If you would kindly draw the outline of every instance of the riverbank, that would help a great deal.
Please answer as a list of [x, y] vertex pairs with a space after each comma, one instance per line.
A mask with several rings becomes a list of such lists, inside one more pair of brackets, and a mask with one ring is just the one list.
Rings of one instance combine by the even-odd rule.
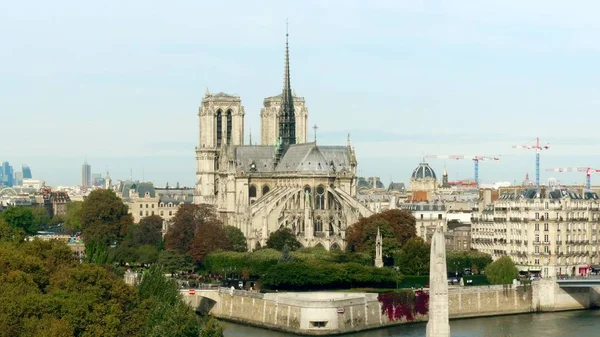
[[[566, 311], [550, 313], [532, 313], [476, 318], [454, 319], [450, 321], [451, 337], [528, 337], [533, 336], [556, 337], [596, 337], [600, 328], [600, 310], [586, 310]], [[425, 333], [426, 322], [397, 326], [382, 327], [381, 329], [365, 331], [343, 335], [347, 337], [423, 337]], [[224, 337], [283, 337], [290, 336], [290, 332], [281, 332], [268, 330], [236, 323], [224, 322], [225, 329]]]
[[[302, 335], [327, 335], [344, 334], [410, 323], [427, 321], [427, 292], [405, 293], [388, 296], [369, 293], [353, 293], [323, 292], [262, 294], [221, 288], [213, 291], [188, 295], [188, 302], [198, 310], [203, 310], [220, 319]], [[592, 308], [600, 305], [600, 289], [592, 288], [561, 288], [552, 280], [535, 281], [531, 286], [515, 286], [511, 285], [455, 288], [449, 290], [449, 299], [450, 319], [462, 318], [494, 316], [536, 312], [546, 312]]]

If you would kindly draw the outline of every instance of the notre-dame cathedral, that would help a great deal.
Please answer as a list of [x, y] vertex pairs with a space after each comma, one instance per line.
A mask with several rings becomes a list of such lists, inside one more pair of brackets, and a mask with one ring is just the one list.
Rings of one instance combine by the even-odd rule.
[[348, 138], [347, 146], [323, 146], [313, 142], [307, 142], [308, 113], [304, 98], [296, 96], [291, 89], [288, 40], [286, 35], [284, 86], [281, 95], [265, 98], [261, 114], [261, 145], [244, 144], [244, 110], [240, 97], [222, 93], [212, 94], [207, 90], [199, 109], [199, 145], [196, 149], [197, 164], [195, 202], [215, 205], [223, 224], [236, 226], [245, 234], [250, 251], [265, 245], [270, 233], [282, 227], [290, 228], [305, 247], [321, 245], [327, 249], [345, 249], [345, 236], [347, 227], [362, 217], [371, 215], [371, 211], [362, 205], [355, 199], [357, 191], [357, 163], [355, 153]]

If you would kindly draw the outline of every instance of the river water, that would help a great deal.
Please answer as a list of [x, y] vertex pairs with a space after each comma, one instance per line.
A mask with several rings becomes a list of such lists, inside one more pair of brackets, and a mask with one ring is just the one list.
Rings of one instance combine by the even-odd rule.
[[[452, 337], [580, 337], [595, 337], [600, 336], [600, 310], [584, 310], [582, 311], [575, 311], [552, 313], [526, 314], [454, 320], [450, 322]], [[425, 337], [425, 323], [416, 323], [344, 335], [346, 337]], [[270, 331], [228, 322], [224, 322], [225, 328], [225, 337], [277, 337], [290, 336], [289, 333]]]

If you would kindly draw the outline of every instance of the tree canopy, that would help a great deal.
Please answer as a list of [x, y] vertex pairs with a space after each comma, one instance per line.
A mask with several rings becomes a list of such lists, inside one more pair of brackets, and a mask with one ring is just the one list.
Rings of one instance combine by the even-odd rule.
[[162, 217], [156, 215], [153, 215], [142, 218], [138, 224], [133, 226], [133, 245], [151, 245], [158, 246], [162, 241], [162, 231], [163, 221]]
[[167, 249], [172, 249], [184, 254], [188, 253], [195, 235], [196, 230], [204, 223], [212, 223], [218, 221], [213, 205], [203, 204], [198, 205], [194, 204], [184, 204], [179, 206], [178, 210], [172, 221], [165, 237], [165, 245]]
[[231, 247], [221, 222], [217, 220], [212, 220], [210, 221], [205, 221], [197, 227], [194, 237], [189, 249], [189, 255], [197, 261], [202, 262], [207, 254], [219, 250], [227, 250]]
[[[185, 304], [179, 294], [176, 283], [165, 279], [163, 270], [153, 269], [147, 274], [137, 289], [128, 285], [107, 266], [96, 263], [76, 262], [70, 249], [64, 242], [36, 240], [17, 244], [0, 241], [0, 318], [0, 331], [3, 336], [139, 336], [196, 337], [206, 332], [217, 332], [211, 336], [222, 337], [222, 329], [215, 321], [203, 324], [197, 318], [192, 308]], [[105, 245], [97, 243], [100, 248], [107, 249]]]
[[243, 232], [239, 229], [233, 226], [224, 226], [223, 229], [228, 241], [230, 250], [238, 252], [243, 252], [247, 251], [247, 242]]
[[473, 250], [469, 251], [449, 251], [447, 254], [447, 265], [448, 271], [455, 271], [461, 273], [463, 272], [465, 268], [471, 268], [472, 274], [478, 274], [486, 268], [492, 262], [492, 258], [489, 254], [480, 252], [478, 251]]
[[375, 241], [377, 230], [379, 226], [383, 239], [383, 250], [384, 256], [391, 257], [393, 252], [405, 244], [411, 238], [416, 237], [415, 220], [414, 216], [410, 212], [402, 210], [389, 210], [384, 212], [375, 214], [366, 218], [362, 218], [348, 228], [346, 237], [348, 250], [358, 252], [363, 252], [375, 255]]
[[81, 201], [69, 201], [66, 206], [65, 223], [65, 230], [74, 233], [80, 231], [82, 227], [81, 224], [81, 210], [83, 202]]
[[128, 212], [128, 208], [122, 201], [113, 191], [104, 189], [98, 189], [91, 192], [82, 204], [80, 213], [83, 239], [87, 241], [97, 241], [106, 244], [110, 244], [123, 238], [134, 221], [132, 217]]
[[485, 269], [485, 274], [487, 279], [490, 284], [510, 284], [516, 278], [518, 274], [518, 270], [515, 265], [512, 259], [508, 256], [504, 256], [489, 264]]
[[285, 247], [291, 251], [297, 250], [302, 247], [301, 243], [297, 239], [294, 233], [288, 228], [281, 228], [276, 231], [271, 233], [268, 238], [266, 244], [267, 248], [275, 249], [279, 251], [283, 251]]
[[404, 275], [429, 275], [430, 257], [430, 245], [425, 242], [419, 237], [415, 237], [408, 240], [396, 254], [395, 263], [398, 268], [400, 273]]
[[0, 213], [0, 217], [10, 225], [14, 228], [22, 229], [25, 233], [30, 234], [35, 234], [38, 229], [34, 221], [34, 216], [31, 208], [22, 207], [18, 206], [8, 207], [4, 212]]

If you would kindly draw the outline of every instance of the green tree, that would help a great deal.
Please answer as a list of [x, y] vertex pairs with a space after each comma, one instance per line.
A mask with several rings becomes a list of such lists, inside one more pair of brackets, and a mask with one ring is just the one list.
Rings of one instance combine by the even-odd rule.
[[69, 201], [67, 205], [66, 213], [64, 217], [65, 225], [65, 230], [69, 232], [74, 233], [81, 231], [82, 228], [81, 223], [81, 211], [83, 202], [79, 201]]
[[484, 253], [473, 250], [469, 251], [449, 251], [446, 258], [447, 260], [448, 271], [462, 272], [466, 268], [470, 268], [475, 275], [482, 271], [492, 262], [492, 257], [488, 254]]
[[218, 221], [214, 206], [205, 204], [196, 205], [194, 204], [184, 204], [180, 205], [176, 214], [172, 220], [168, 231], [165, 236], [165, 248], [175, 250], [183, 254], [187, 254], [194, 239], [195, 233], [197, 228], [204, 223], [208, 222], [210, 223]]
[[166, 249], [168, 250], [161, 251], [158, 256], [158, 263], [163, 267], [165, 271], [172, 274], [174, 273], [185, 272], [189, 271], [193, 269], [193, 262], [191, 257], [173, 250]]
[[143, 246], [139, 246], [136, 250], [137, 254], [137, 262], [145, 264], [152, 264], [158, 261], [159, 256], [159, 252], [156, 246], [154, 245], [141, 245]]
[[51, 220], [51, 218], [46, 208], [42, 206], [38, 206], [31, 209], [33, 218], [33, 223], [35, 227], [39, 230], [43, 230], [47, 229], [50, 224]]
[[512, 259], [508, 256], [504, 256], [489, 264], [485, 269], [486, 278], [490, 284], [510, 284], [516, 278], [518, 274], [518, 270], [515, 265]]
[[222, 337], [224, 334], [224, 329], [222, 324], [212, 317], [208, 315], [208, 318], [204, 321], [204, 325], [200, 334], [200, 337]]
[[233, 226], [224, 226], [223, 229], [229, 243], [229, 249], [238, 252], [247, 252], [247, 242], [245, 237], [241, 230]]
[[[141, 298], [149, 303], [151, 308], [146, 323], [142, 328], [142, 335], [161, 337], [165, 336], [180, 337], [198, 337], [201, 331], [201, 327], [192, 308], [184, 303], [179, 293], [176, 281], [164, 277], [165, 271], [162, 267], [154, 265], [146, 274], [143, 279], [138, 288], [138, 292]], [[214, 336], [222, 337], [222, 334]]]
[[0, 242], [11, 242], [15, 243], [17, 242], [21, 242], [25, 239], [26, 235], [25, 231], [21, 228], [17, 228], [10, 225], [0, 216]]
[[91, 192], [81, 206], [81, 220], [82, 234], [85, 241], [97, 241], [107, 245], [119, 240], [127, 233], [128, 229], [132, 224], [133, 220], [130, 214], [128, 214], [128, 208], [122, 201], [113, 191], [104, 189], [99, 189]]
[[276, 249], [274, 250], [283, 251], [286, 246], [290, 251], [294, 251], [302, 247], [301, 243], [298, 241], [294, 233], [288, 228], [281, 228], [276, 231], [271, 233], [268, 238], [266, 244], [267, 248]]
[[0, 214], [0, 215], [8, 224], [14, 228], [19, 228], [23, 230], [28, 234], [35, 234], [38, 229], [34, 222], [34, 218], [32, 210], [29, 208], [22, 207], [16, 206], [18, 207], [10, 207]]
[[162, 217], [156, 215], [153, 215], [142, 218], [138, 225], [134, 225], [133, 230], [133, 246], [150, 245], [159, 246], [162, 241], [162, 231], [163, 221]]
[[[363, 252], [368, 253], [374, 256], [374, 242], [378, 226], [382, 230], [384, 256], [385, 255], [389, 257], [393, 251], [404, 245], [410, 239], [416, 236], [415, 218], [410, 212], [402, 210], [389, 210], [384, 212], [378, 213], [366, 218], [362, 218], [357, 222], [351, 225], [348, 229], [346, 238], [348, 250], [354, 252]], [[387, 238], [393, 238], [393, 241], [386, 241]]]
[[419, 237], [415, 237], [408, 240], [396, 254], [395, 264], [398, 268], [400, 273], [404, 275], [429, 275], [430, 255], [430, 246]]

